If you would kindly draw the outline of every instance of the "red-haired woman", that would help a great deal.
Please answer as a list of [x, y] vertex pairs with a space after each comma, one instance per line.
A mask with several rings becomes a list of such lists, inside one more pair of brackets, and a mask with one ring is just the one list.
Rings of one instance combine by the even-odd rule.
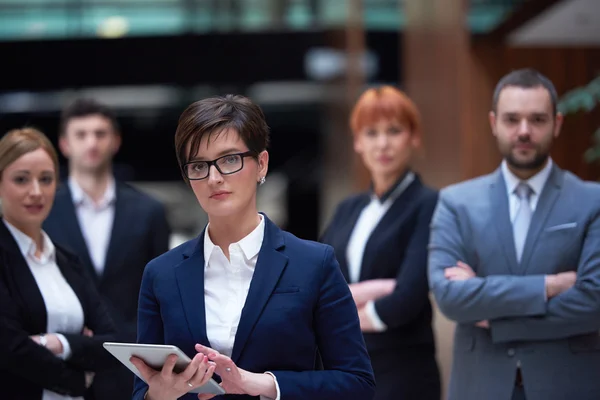
[[422, 183], [417, 173], [410, 167], [412, 159], [421, 142], [420, 115], [414, 103], [401, 91], [390, 86], [369, 89], [362, 94], [354, 108], [350, 119], [355, 151], [359, 154], [370, 174], [372, 183], [369, 191], [352, 196], [339, 205], [332, 220], [320, 240], [333, 246], [342, 271], [349, 285], [359, 311], [360, 323], [371, 359], [377, 384], [375, 400], [440, 400], [440, 382], [432, 326], [432, 310], [428, 295], [427, 264], [429, 224], [437, 202], [437, 192]]

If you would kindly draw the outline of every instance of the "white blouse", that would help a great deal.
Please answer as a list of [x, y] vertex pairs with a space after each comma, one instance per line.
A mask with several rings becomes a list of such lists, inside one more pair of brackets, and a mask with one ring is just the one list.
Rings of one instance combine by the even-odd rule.
[[[46, 307], [47, 315], [47, 323], [46, 332], [41, 332], [37, 334], [60, 332], [78, 334], [82, 332], [84, 325], [84, 313], [80, 302], [75, 293], [62, 274], [56, 262], [55, 247], [45, 232], [42, 232], [44, 241], [43, 250], [39, 258], [35, 256], [36, 246], [32, 239], [5, 220], [3, 221], [18, 244], [19, 248], [27, 263], [40, 291]], [[83, 400], [83, 397], [74, 398], [56, 393], [48, 390], [44, 390], [42, 400]], [[70, 344], [62, 334], [57, 335], [63, 346], [63, 352], [59, 357], [65, 360], [71, 356]]]

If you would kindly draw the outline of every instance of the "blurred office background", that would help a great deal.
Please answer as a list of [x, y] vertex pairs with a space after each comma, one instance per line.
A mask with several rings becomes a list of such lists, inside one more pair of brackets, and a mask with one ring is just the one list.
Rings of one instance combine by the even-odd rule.
[[[425, 129], [425, 151], [418, 167], [426, 182], [438, 187], [492, 171], [500, 159], [486, 120], [494, 85], [501, 76], [514, 68], [535, 67], [554, 81], [561, 95], [594, 81], [600, 69], [600, 9], [596, 0], [0, 0], [0, 132], [26, 125], [38, 127], [56, 142], [60, 109], [78, 95], [89, 95], [115, 108], [123, 130], [123, 146], [117, 158], [117, 175], [162, 200], [168, 207], [168, 216], [174, 229], [173, 245], [199, 233], [207, 220], [181, 178], [172, 146], [178, 116], [190, 102], [215, 94], [238, 93], [249, 96], [263, 107], [272, 130], [271, 161], [267, 183], [260, 189], [259, 207], [279, 224], [301, 238], [316, 239], [340, 199], [369, 185], [365, 174], [353, 153], [347, 120], [350, 107], [365, 86], [386, 82], [405, 89], [422, 110]], [[593, 107], [600, 98], [600, 87], [593, 87], [571, 102], [564, 130], [553, 155], [558, 164], [586, 179], [600, 179], [600, 166], [583, 154], [594, 145], [593, 134], [600, 125], [600, 113]], [[447, 377], [453, 325], [437, 314], [440, 362]]]

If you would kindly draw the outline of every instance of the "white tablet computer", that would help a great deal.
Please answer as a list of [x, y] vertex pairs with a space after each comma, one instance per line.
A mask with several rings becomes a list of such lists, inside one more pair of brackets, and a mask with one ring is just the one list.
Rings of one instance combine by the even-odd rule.
[[[161, 370], [168, 356], [174, 354], [178, 356], [174, 371], [179, 372], [183, 371], [192, 360], [176, 346], [172, 345], [139, 344], [133, 343], [121, 343], [105, 342], [102, 346], [136, 375], [141, 379], [144, 380], [143, 376], [130, 361], [130, 357], [134, 356], [140, 358], [149, 366], [157, 370]], [[224, 390], [212, 377], [205, 385], [190, 390], [189, 393], [208, 393], [218, 395], [226, 394]]]

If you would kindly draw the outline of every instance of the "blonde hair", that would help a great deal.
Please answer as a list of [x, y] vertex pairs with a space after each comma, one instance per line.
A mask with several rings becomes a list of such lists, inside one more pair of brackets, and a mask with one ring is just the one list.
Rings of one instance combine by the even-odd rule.
[[55, 168], [55, 173], [58, 178], [59, 168], [58, 156], [54, 147], [48, 138], [39, 130], [32, 128], [13, 129], [5, 134], [0, 140], [0, 180], [5, 169], [23, 155], [37, 150], [41, 148], [46, 151], [52, 160]]

